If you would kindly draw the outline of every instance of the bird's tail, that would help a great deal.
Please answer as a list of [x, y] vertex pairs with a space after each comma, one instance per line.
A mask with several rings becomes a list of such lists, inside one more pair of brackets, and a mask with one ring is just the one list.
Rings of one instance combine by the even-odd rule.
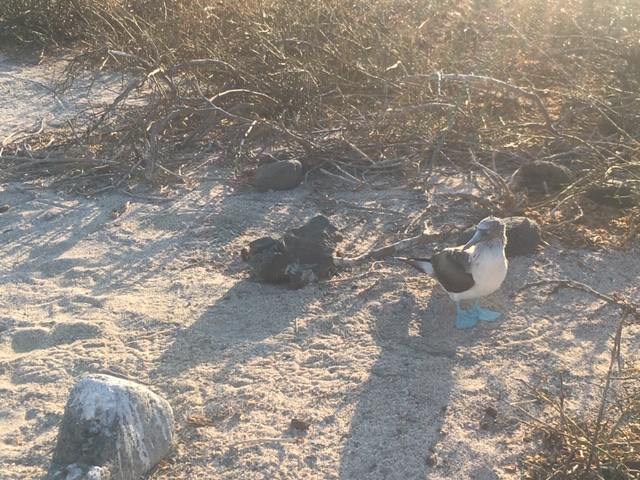
[[421, 271], [428, 274], [433, 274], [434, 272], [432, 264], [430, 259], [426, 258], [416, 258], [398, 257], [394, 257], [394, 258], [408, 264]]

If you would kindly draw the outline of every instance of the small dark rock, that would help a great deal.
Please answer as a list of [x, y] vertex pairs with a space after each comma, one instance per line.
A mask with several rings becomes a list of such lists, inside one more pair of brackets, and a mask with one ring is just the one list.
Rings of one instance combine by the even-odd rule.
[[438, 457], [436, 453], [432, 453], [426, 457], [426, 464], [431, 467], [434, 467], [438, 465]]
[[485, 430], [489, 430], [494, 425], [496, 420], [498, 416], [498, 411], [490, 406], [484, 409], [484, 415], [479, 424], [480, 429]]
[[297, 160], [286, 160], [273, 163], [268, 163], [263, 165], [256, 170], [253, 181], [254, 187], [261, 192], [293, 189], [299, 185], [302, 180], [303, 175], [301, 162]]
[[[506, 257], [510, 258], [516, 256], [534, 253], [541, 242], [541, 233], [539, 225], [534, 221], [525, 217], [508, 217], [503, 220], [506, 225], [507, 244], [505, 248]], [[464, 245], [471, 239], [475, 232], [475, 226], [466, 230], [460, 234], [457, 240], [457, 245]]]
[[293, 418], [290, 424], [290, 428], [293, 430], [305, 431], [309, 430], [310, 426], [310, 423], [306, 422], [306, 421], [295, 418]]
[[588, 189], [585, 195], [588, 199], [598, 204], [618, 208], [626, 208], [638, 205], [637, 199], [634, 198], [632, 189], [626, 186], [620, 185], [610, 185], [606, 186], [594, 186]]
[[283, 235], [283, 241], [277, 240], [270, 237], [264, 237], [250, 243], [248, 248], [242, 250], [242, 259], [249, 263], [256, 275], [263, 280], [270, 283], [288, 283], [290, 287], [298, 288], [306, 284], [330, 277], [335, 271], [335, 266], [333, 260], [333, 253], [337, 244], [342, 238], [326, 217], [320, 215], [315, 217], [302, 227], [291, 230]]
[[485, 414], [489, 417], [493, 419], [496, 419], [498, 415], [498, 411], [494, 408], [490, 406], [485, 408]]
[[514, 172], [508, 185], [515, 190], [525, 188], [543, 190], [548, 193], [559, 190], [570, 183], [571, 177], [571, 173], [569, 169], [561, 165], [547, 161], [534, 161], [523, 165]]
[[0, 205], [0, 213], [4, 213], [11, 209], [11, 205], [7, 204], [3, 204], [5, 205]]

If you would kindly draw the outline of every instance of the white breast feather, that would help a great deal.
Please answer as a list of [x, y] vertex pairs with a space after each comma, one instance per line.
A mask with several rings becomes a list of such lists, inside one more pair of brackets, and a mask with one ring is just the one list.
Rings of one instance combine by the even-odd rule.
[[450, 297], [455, 301], [474, 299], [488, 295], [496, 291], [502, 284], [506, 276], [508, 264], [501, 247], [483, 249], [472, 252], [472, 258], [471, 273], [474, 279], [475, 284], [470, 290], [459, 293], [449, 293]]

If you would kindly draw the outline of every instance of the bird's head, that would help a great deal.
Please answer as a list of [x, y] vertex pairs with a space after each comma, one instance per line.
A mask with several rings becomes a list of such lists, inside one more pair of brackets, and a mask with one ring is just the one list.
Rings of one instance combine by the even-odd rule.
[[482, 242], [498, 241], [504, 243], [506, 236], [506, 226], [503, 220], [493, 216], [491, 216], [484, 219], [477, 225], [475, 235], [464, 245], [463, 250], [466, 250], [472, 246]]

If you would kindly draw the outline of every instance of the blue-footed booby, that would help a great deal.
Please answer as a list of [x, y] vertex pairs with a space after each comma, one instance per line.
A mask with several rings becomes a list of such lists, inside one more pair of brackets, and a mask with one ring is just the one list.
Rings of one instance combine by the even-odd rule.
[[[501, 219], [491, 216], [484, 219], [477, 225], [475, 234], [468, 243], [462, 246], [448, 248], [436, 253], [430, 258], [411, 258], [395, 257], [423, 272], [433, 275], [449, 295], [452, 300], [456, 302], [457, 314], [456, 325], [458, 329], [473, 328], [479, 320], [494, 321], [502, 314], [479, 307], [479, 298], [491, 294], [499, 288], [506, 277], [508, 262], [505, 255], [506, 235], [505, 223]], [[464, 311], [460, 306], [460, 300], [474, 300], [473, 308]]]

